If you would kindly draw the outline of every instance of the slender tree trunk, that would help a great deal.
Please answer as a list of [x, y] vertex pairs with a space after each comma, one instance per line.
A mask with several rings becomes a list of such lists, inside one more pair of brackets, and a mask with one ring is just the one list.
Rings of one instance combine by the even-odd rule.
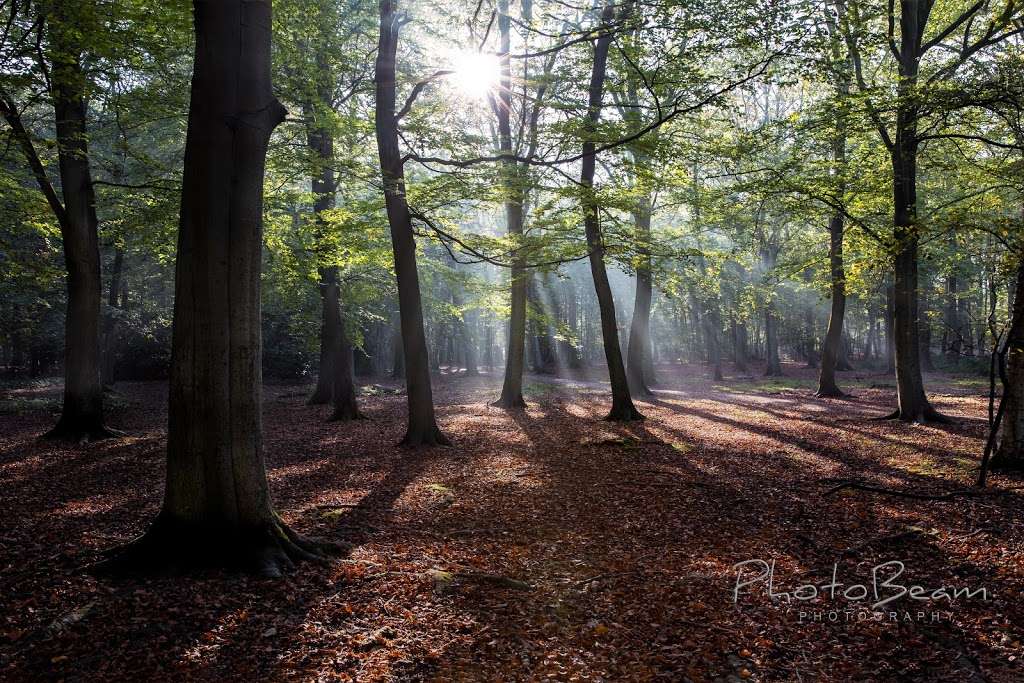
[[409, 446], [450, 444], [449, 440], [437, 426], [434, 410], [416, 256], [416, 245], [405, 191], [404, 164], [400, 155], [396, 101], [396, 54], [402, 20], [398, 14], [398, 0], [380, 0], [380, 33], [375, 69], [376, 97], [375, 126], [388, 220], [390, 225], [398, 289], [408, 404], [408, 430], [401, 443]]
[[404, 352], [403, 345], [400, 320], [396, 319], [394, 323], [391, 336], [392, 342], [392, 352], [391, 377], [395, 379], [404, 378], [405, 374]]
[[[308, 104], [305, 108], [305, 116], [311, 122], [307, 131], [307, 144], [314, 163], [311, 176], [311, 185], [314, 196], [314, 210], [316, 229], [321, 240], [326, 238], [327, 226], [322, 214], [334, 208], [336, 185], [333, 163], [334, 143], [333, 136], [322, 121], [312, 123], [323, 116], [322, 107], [330, 107], [330, 90], [318, 85], [319, 108]], [[342, 320], [340, 313], [338, 270], [336, 265], [327, 265], [319, 268], [319, 287], [322, 309], [322, 321], [320, 335], [320, 363], [317, 385], [308, 402], [312, 405], [323, 405], [331, 402], [339, 361], [337, 356], [340, 346]], [[317, 60], [324, 63], [317, 77], [322, 78], [326, 65], [322, 58]]]
[[766, 304], [764, 313], [765, 321], [765, 351], [766, 365], [765, 376], [783, 376], [779, 354], [776, 316], [774, 303], [770, 301]]
[[318, 286], [320, 294], [322, 311], [320, 337], [320, 358], [317, 385], [308, 400], [309, 405], [326, 405], [332, 401], [334, 380], [336, 373], [338, 348], [339, 348], [341, 320], [338, 298], [335, 293], [338, 288], [338, 267], [319, 268], [320, 282]]
[[465, 368], [465, 375], [474, 376], [478, 374], [478, 366], [476, 350], [476, 337], [473, 331], [474, 327], [472, 318], [467, 321], [469, 311], [463, 311], [463, 298], [456, 288], [452, 288], [452, 305], [460, 312], [461, 316], [457, 321]]
[[[614, 301], [604, 261], [604, 243], [599, 221], [598, 208], [593, 193], [596, 158], [594, 138], [601, 111], [607, 60], [612, 34], [606, 33], [598, 37], [595, 43], [593, 68], [588, 93], [588, 116], [585, 122], [587, 137], [583, 146], [581, 185], [583, 189], [583, 202], [584, 224], [589, 252], [589, 260], [600, 312], [602, 336], [612, 393], [612, 407], [606, 419], [616, 421], [630, 421], [644, 419], [633, 403], [620, 347]], [[608, 2], [603, 10], [601, 20], [604, 26], [610, 25], [614, 15], [614, 2]]]
[[[345, 421], [365, 418], [359, 409], [356, 395], [356, 386], [354, 378], [353, 359], [353, 350], [343, 323], [339, 327], [332, 391], [333, 412], [329, 419], [333, 421]], [[340, 312], [341, 304], [339, 294], [335, 294], [330, 297]], [[335, 292], [339, 292], [339, 287], [335, 286]]]
[[[501, 174], [506, 194], [505, 204], [506, 230], [516, 249], [513, 255], [510, 277], [510, 315], [507, 339], [507, 348], [503, 384], [500, 396], [493, 405], [507, 409], [518, 409], [526, 406], [522, 393], [525, 353], [528, 275], [521, 249], [524, 230], [524, 201], [518, 165], [514, 159], [502, 162]], [[513, 147], [510, 118], [511, 108], [510, 18], [508, 0], [499, 0], [498, 24], [500, 45], [500, 79], [496, 110], [499, 142], [502, 153], [511, 153]]]
[[720, 317], [715, 303], [711, 301], [709, 309], [703, 319], [706, 344], [708, 351], [708, 359], [712, 368], [713, 380], [720, 381], [724, 379], [722, 368], [721, 329]]
[[108, 568], [171, 568], [203, 564], [253, 570], [275, 577], [299, 560], [318, 558], [321, 547], [294, 534], [274, 511], [270, 499], [261, 443], [261, 357], [260, 284], [264, 162], [271, 131], [287, 114], [272, 94], [270, 80], [271, 9], [269, 0], [194, 1], [196, 39], [194, 69], [185, 156], [180, 227], [177, 256], [170, 392], [166, 492], [162, 509], [147, 533], [108, 562]]
[[851, 362], [852, 344], [850, 337], [844, 333], [841, 337], [839, 348], [839, 353], [836, 362], [836, 370], [843, 371], [848, 371], [855, 370]]
[[896, 134], [890, 151], [894, 175], [893, 190], [894, 209], [893, 220], [896, 251], [894, 262], [894, 308], [895, 369], [897, 380], [897, 408], [891, 417], [910, 422], [948, 421], [931, 406], [925, 394], [920, 358], [919, 321], [919, 261], [919, 227], [917, 223], [917, 158], [919, 141], [917, 136], [918, 104], [915, 100], [921, 41], [923, 30], [918, 3], [904, 1], [900, 17], [901, 30], [899, 99], [896, 114]]
[[627, 349], [627, 373], [631, 390], [642, 396], [653, 396], [650, 385], [654, 378], [648, 373], [651, 362], [650, 318], [652, 295], [652, 264], [649, 246], [651, 237], [651, 200], [648, 195], [641, 199], [634, 218], [639, 258], [636, 269], [636, 284], [634, 306]]
[[945, 323], [946, 331], [943, 338], [948, 340], [944, 345], [944, 349], [947, 361], [952, 364], [957, 364], [961, 358], [963, 343], [963, 332], [960, 320], [960, 310], [957, 273], [953, 271], [946, 278], [946, 293], [947, 299], [946, 304]]
[[102, 439], [113, 434], [104, 427], [103, 417], [100, 348], [100, 321], [101, 283], [97, 217], [88, 150], [87, 107], [85, 100], [86, 78], [83, 68], [80, 29], [75, 23], [75, 12], [92, 12], [95, 8], [90, 1], [72, 9], [60, 3], [54, 4], [46, 18], [51, 45], [51, 93], [54, 111], [63, 209], [58, 215], [67, 270], [67, 305], [65, 319], [65, 382], [61, 417], [47, 437], [76, 441]]
[[923, 371], [931, 372], [935, 369], [931, 351], [932, 341], [932, 329], [927, 310], [929, 301], [927, 295], [927, 288], [922, 291], [920, 301], [921, 315], [919, 336], [921, 364]]
[[731, 327], [733, 347], [733, 361], [737, 372], [746, 373], [747, 367], [745, 329], [733, 318], [731, 322]]
[[830, 241], [829, 258], [830, 265], [831, 307], [829, 320], [822, 351], [821, 363], [817, 395], [821, 397], [837, 397], [843, 395], [836, 382], [836, 374], [842, 341], [842, 331], [846, 305], [845, 282], [845, 273], [843, 259], [843, 241], [844, 223], [843, 214], [836, 212], [829, 220]]
[[895, 312], [895, 296], [893, 284], [890, 280], [886, 285], [886, 298], [884, 314], [884, 319], [886, 351], [885, 359], [886, 361], [886, 374], [891, 375], [895, 375], [895, 329], [894, 324]]
[[102, 359], [103, 365], [101, 375], [102, 384], [106, 387], [112, 386], [116, 380], [117, 330], [117, 319], [114, 313], [114, 309], [118, 308], [124, 259], [124, 250], [116, 246], [114, 260], [112, 265], [108, 293], [108, 311], [104, 317], [103, 332], [103, 352]]
[[[819, 384], [816, 395], [823, 397], [837, 397], [843, 395], [836, 382], [836, 370], [850, 369], [843, 331], [846, 306], [845, 272], [843, 256], [844, 223], [845, 217], [843, 211], [836, 209], [829, 219], [829, 250], [831, 305], [829, 320], [822, 348]], [[837, 102], [836, 134], [832, 142], [832, 174], [836, 181], [836, 195], [843, 201], [846, 190], [846, 153], [847, 143], [845, 111], [849, 97], [852, 66], [850, 53], [839, 36], [839, 28], [830, 15], [828, 19], [830, 30], [835, 38], [835, 79]], [[846, 3], [840, 0], [835, 3], [838, 21], [845, 21]]]

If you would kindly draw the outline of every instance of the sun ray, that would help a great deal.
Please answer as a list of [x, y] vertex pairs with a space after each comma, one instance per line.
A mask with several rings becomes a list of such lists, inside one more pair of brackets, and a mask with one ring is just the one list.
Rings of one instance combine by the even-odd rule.
[[453, 53], [450, 59], [452, 71], [450, 82], [459, 93], [465, 97], [472, 99], [484, 99], [498, 87], [500, 79], [500, 65], [498, 57], [493, 54], [471, 51], [458, 51]]

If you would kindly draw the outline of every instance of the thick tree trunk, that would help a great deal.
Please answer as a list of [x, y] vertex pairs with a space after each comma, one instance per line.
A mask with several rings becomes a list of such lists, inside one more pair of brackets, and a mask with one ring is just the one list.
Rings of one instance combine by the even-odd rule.
[[[611, 386], [612, 406], [607, 419], [615, 421], [643, 420], [642, 416], [633, 404], [620, 346], [614, 301], [604, 261], [604, 243], [599, 221], [598, 208], [593, 193], [596, 159], [594, 138], [601, 111], [607, 60], [612, 34], [606, 32], [595, 41], [593, 68], [588, 93], [588, 116], [585, 122], [586, 139], [583, 146], [581, 185], [583, 189], [583, 202], [584, 224], [589, 252], [589, 260], [600, 314], [603, 344]], [[601, 20], [604, 26], [610, 25], [614, 15], [614, 2], [609, 2], [603, 10]]]
[[383, 182], [386, 208], [391, 232], [399, 301], [408, 406], [408, 428], [402, 443], [409, 446], [449, 444], [449, 440], [438, 428], [435, 417], [416, 257], [416, 245], [405, 190], [404, 167], [399, 148], [398, 123], [396, 116], [396, 55], [402, 19], [398, 14], [398, 0], [380, 0], [380, 32], [375, 69], [376, 98], [375, 117], [376, 135]]
[[640, 204], [634, 215], [635, 230], [639, 249], [639, 259], [636, 269], [636, 284], [633, 313], [627, 349], [627, 371], [630, 388], [634, 393], [644, 396], [649, 396], [653, 394], [650, 388], [653, 378], [648, 372], [651, 364], [650, 316], [652, 296], [652, 264], [649, 246], [651, 235], [651, 198], [646, 196], [640, 199]]
[[1011, 321], [1006, 344], [1006, 373], [1009, 386], [1004, 388], [1004, 412], [1001, 424], [1000, 441], [991, 465], [992, 469], [1003, 469], [1024, 470], [1024, 254], [1019, 259]]
[[896, 137], [892, 148], [894, 213], [894, 239], [897, 249], [894, 260], [893, 321], [898, 407], [892, 416], [908, 422], [939, 421], [945, 420], [930, 404], [925, 394], [920, 358], [918, 289], [919, 285], [918, 261], [919, 239], [917, 220], [916, 169], [918, 147], [917, 132], [917, 105], [909, 101], [917, 75], [917, 58], [916, 19], [905, 16], [902, 55], [912, 55], [902, 60], [901, 99], [897, 111]]
[[75, 9], [67, 16], [68, 8], [58, 2], [46, 18], [51, 42], [51, 90], [54, 112], [64, 216], [59, 215], [67, 274], [67, 305], [65, 319], [65, 382], [61, 417], [47, 437], [77, 441], [109, 437], [112, 433], [104, 427], [103, 418], [100, 347], [100, 318], [101, 284], [98, 225], [88, 150], [87, 111], [85, 99], [86, 77], [81, 64], [82, 54], [80, 29], [72, 19], [75, 11], [87, 11], [86, 7]]
[[300, 538], [285, 525], [271, 505], [261, 443], [261, 354], [260, 287], [264, 162], [271, 132], [287, 112], [273, 96], [270, 83], [271, 8], [269, 0], [194, 1], [196, 47], [186, 148], [176, 271], [170, 391], [166, 491], [162, 510], [147, 533], [107, 563], [108, 569], [170, 568], [200, 565], [252, 570], [275, 577], [299, 560], [318, 558], [321, 546]]

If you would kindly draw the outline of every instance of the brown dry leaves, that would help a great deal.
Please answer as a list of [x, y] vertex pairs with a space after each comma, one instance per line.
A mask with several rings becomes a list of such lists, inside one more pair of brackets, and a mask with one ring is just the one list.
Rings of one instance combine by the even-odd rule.
[[[442, 377], [436, 384], [440, 421], [457, 447], [422, 451], [399, 450], [405, 397], [385, 394], [364, 399], [368, 421], [326, 424], [326, 409], [307, 407], [300, 387], [267, 387], [264, 430], [272, 490], [282, 515], [301, 532], [350, 542], [354, 550], [331, 567], [306, 566], [279, 582], [214, 574], [120, 582], [98, 581], [80, 571], [102, 550], [137, 535], [160, 506], [165, 415], [162, 385], [124, 385], [129, 404], [110, 417], [130, 438], [83, 447], [59, 447], [34, 440], [53, 419], [46, 413], [0, 416], [0, 596], [0, 678], [154, 679], [485, 680], [967, 680], [981, 672], [991, 681], [1021, 680], [1020, 644], [1024, 637], [1021, 496], [1012, 480], [996, 477], [994, 495], [944, 502], [904, 500], [855, 490], [821, 498], [829, 479], [863, 479], [885, 487], [943, 491], [964, 487], [980, 448], [984, 404], [979, 395], [947, 387], [937, 404], [965, 421], [953, 429], [868, 421], [891, 402], [890, 390], [861, 388], [855, 401], [814, 399], [803, 375], [786, 391], [769, 391], [736, 377], [711, 387], [697, 367], [662, 372], [665, 391], [641, 407], [648, 421], [619, 427], [599, 420], [607, 408], [601, 384], [542, 384], [536, 379], [528, 411], [512, 415], [487, 406], [495, 378]], [[902, 559], [913, 582], [925, 585], [985, 585], [992, 599], [957, 603], [941, 624], [871, 622], [799, 623], [800, 606], [771, 601], [759, 592], [731, 603], [736, 561], [774, 558], [782, 587], [828, 579], [835, 561], [850, 578], [885, 560]]]

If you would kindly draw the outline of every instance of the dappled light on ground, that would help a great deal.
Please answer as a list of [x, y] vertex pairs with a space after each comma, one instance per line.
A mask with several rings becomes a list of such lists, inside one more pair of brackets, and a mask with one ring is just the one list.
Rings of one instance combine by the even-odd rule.
[[[647, 421], [618, 426], [601, 420], [608, 407], [600, 382], [529, 377], [526, 410], [507, 412], [489, 406], [500, 378], [445, 376], [438, 381], [439, 418], [456, 446], [429, 450], [399, 450], [405, 396], [381, 392], [362, 401], [369, 421], [325, 423], [329, 409], [308, 407], [304, 387], [266, 387], [264, 417], [265, 448], [274, 501], [285, 520], [303, 533], [348, 543], [347, 554], [328, 566], [307, 565], [278, 581], [219, 574], [120, 581], [93, 578], [82, 570], [106, 549], [138, 535], [159, 508], [163, 474], [163, 385], [119, 384], [124, 403], [111, 418], [130, 436], [81, 447], [36, 441], [51, 416], [35, 411], [0, 416], [0, 466], [6, 490], [0, 502], [3, 606], [0, 630], [0, 678], [213, 679], [463, 680], [554, 679], [777, 680], [1020, 680], [1020, 641], [1024, 635], [1022, 482], [997, 476], [989, 493], [923, 501], [853, 489], [827, 491], [847, 479], [925, 495], [960, 491], [970, 484], [984, 431], [983, 390], [936, 377], [936, 402], [961, 423], [936, 427], [869, 420], [885, 413], [893, 398], [885, 377], [844, 378], [852, 399], [816, 400], [795, 366], [791, 385], [775, 389], [745, 377], [707, 383], [704, 367], [660, 367], [661, 384], [652, 399], [639, 403]], [[927, 607], [939, 620], [863, 619], [865, 602], [772, 600], [760, 587], [742, 591], [734, 605], [737, 562], [774, 559], [776, 592], [829, 581], [836, 562], [840, 582], [864, 583], [878, 563], [902, 560], [908, 585], [986, 587], [988, 600], [962, 598]], [[901, 603], [898, 609], [916, 613], [927, 608]]]

